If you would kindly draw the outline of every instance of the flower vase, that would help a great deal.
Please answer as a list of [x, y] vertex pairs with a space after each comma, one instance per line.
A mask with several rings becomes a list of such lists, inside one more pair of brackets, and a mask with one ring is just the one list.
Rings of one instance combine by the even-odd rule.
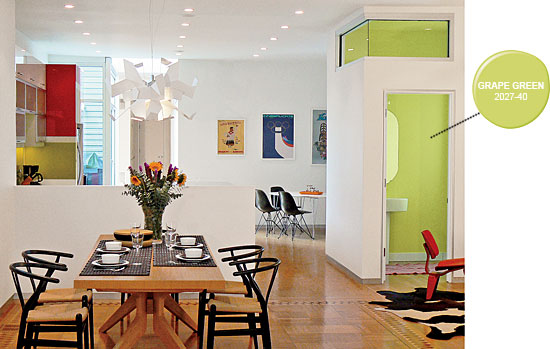
[[162, 217], [165, 209], [154, 209], [150, 207], [146, 206], [141, 206], [144, 214], [145, 225], [144, 229], [153, 231], [153, 240], [162, 240]]

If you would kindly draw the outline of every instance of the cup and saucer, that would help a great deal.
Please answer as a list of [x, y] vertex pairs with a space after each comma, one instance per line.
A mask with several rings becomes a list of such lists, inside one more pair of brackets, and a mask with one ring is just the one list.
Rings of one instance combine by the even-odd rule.
[[195, 262], [207, 260], [211, 258], [211, 256], [205, 252], [202, 248], [185, 248], [181, 254], [177, 254], [176, 257], [177, 259], [188, 262]]
[[131, 250], [127, 247], [122, 246], [122, 242], [118, 241], [107, 241], [106, 240], [104, 248], [97, 247], [97, 251], [103, 254], [123, 254], [127, 253]]
[[115, 268], [124, 267], [128, 265], [130, 261], [121, 259], [119, 254], [103, 254], [100, 259], [91, 262], [93, 263], [90, 263], [96, 267], [103, 268]]
[[198, 240], [195, 238], [197, 237], [181, 236], [178, 240], [174, 246], [176, 248], [183, 249], [194, 248], [198, 249], [203, 247], [205, 245], [196, 241]]

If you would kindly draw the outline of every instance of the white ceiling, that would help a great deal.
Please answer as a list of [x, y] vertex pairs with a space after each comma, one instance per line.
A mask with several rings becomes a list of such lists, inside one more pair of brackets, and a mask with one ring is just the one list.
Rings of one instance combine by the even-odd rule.
[[[154, 42], [155, 57], [198, 59], [253, 59], [252, 54], [260, 54], [259, 59], [308, 57], [324, 55], [330, 27], [359, 8], [367, 4], [441, 5], [446, 0], [240, 0], [153, 0], [153, 23], [158, 26]], [[141, 58], [150, 57], [149, 0], [16, 0], [16, 28], [50, 54], [89, 56], [132, 57]], [[185, 16], [184, 8], [191, 8], [195, 10], [191, 17]], [[75, 9], [65, 9], [64, 4], [73, 4]], [[298, 9], [305, 11], [303, 15], [293, 14]], [[84, 24], [73, 24], [76, 19], [83, 20]], [[288, 25], [290, 29], [282, 30], [280, 25]], [[279, 37], [278, 41], [269, 41], [272, 36]], [[178, 50], [183, 50], [182, 56], [175, 56]], [[91, 36], [83, 36], [82, 32], [90, 32]], [[182, 27], [183, 22], [189, 23], [190, 27]], [[185, 35], [187, 39], [179, 39], [179, 35]], [[268, 47], [267, 51], [261, 51], [260, 47]], [[176, 47], [183, 43], [183, 49]]]

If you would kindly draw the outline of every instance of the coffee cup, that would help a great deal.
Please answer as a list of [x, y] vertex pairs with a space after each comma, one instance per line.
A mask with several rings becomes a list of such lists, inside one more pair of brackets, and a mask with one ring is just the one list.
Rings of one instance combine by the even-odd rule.
[[107, 241], [106, 243], [105, 241], [105, 246], [106, 250], [112, 251], [116, 251], [121, 250], [122, 246], [122, 242], [118, 241]]
[[118, 254], [104, 254], [100, 257], [102, 257], [102, 263], [105, 264], [115, 264], [119, 263], [120, 257]]
[[196, 238], [194, 237], [181, 237], [180, 240], [181, 245], [186, 246], [192, 246], [196, 244]]
[[201, 258], [203, 255], [203, 250], [200, 248], [189, 248], [184, 250], [185, 254], [185, 257], [190, 258]]

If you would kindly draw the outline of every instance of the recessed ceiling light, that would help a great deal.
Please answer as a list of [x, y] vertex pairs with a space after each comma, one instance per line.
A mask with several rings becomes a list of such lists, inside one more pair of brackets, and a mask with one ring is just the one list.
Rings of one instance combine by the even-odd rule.
[[96, 53], [101, 53], [101, 51], [99, 50], [97, 50]]
[[187, 27], [191, 25], [188, 23], [182, 23], [181, 25], [185, 27]]
[[267, 51], [267, 48], [266, 47], [262, 47], [261, 50], [263, 51]]
[[354, 51], [354, 48], [349, 48], [348, 51]]
[[174, 55], [178, 56], [181, 56], [183, 54], [179, 52]]
[[87, 32], [83, 32], [82, 35], [87, 36], [91, 35], [91, 33]]
[[270, 40], [272, 41], [276, 41], [279, 39], [276, 37], [271, 37]]
[[261, 55], [257, 54], [253, 54], [253, 57], [258, 57]]
[[75, 6], [71, 4], [67, 4], [63, 6], [65, 7], [63, 8], [69, 9], [73, 9]]
[[180, 39], [184, 39], [187, 37], [184, 35], [179, 36]]
[[26, 52], [26, 50], [25, 49], [21, 49], [21, 52]]
[[432, 30], [432, 28], [425, 28], [426, 31], [428, 31]]
[[281, 29], [289, 29], [289, 26], [287, 25], [283, 25], [282, 24]]
[[189, 12], [194, 12], [194, 9], [192, 8], [187, 8], [183, 10], [185, 11], [183, 12], [186, 12], [191, 13]]
[[84, 22], [81, 20], [74, 20], [74, 23], [77, 24], [81, 24]]
[[181, 45], [177, 45], [177, 48], [183, 48], [183, 45], [179, 44]]
[[96, 45], [98, 43], [94, 42], [89, 43], [92, 45]]
[[304, 14], [304, 11], [302, 10], [296, 10], [295, 13], [296, 15], [300, 15]]

